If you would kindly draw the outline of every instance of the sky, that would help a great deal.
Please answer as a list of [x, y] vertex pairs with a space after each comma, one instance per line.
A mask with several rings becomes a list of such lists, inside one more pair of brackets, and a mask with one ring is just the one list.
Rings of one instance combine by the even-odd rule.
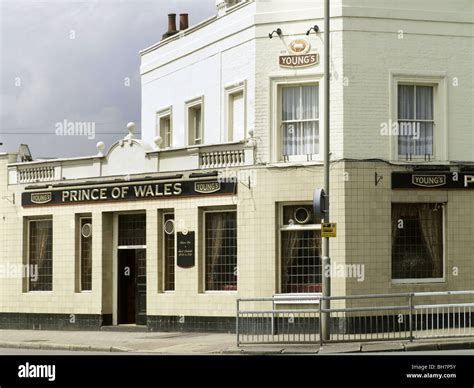
[[166, 30], [168, 13], [189, 13], [190, 25], [194, 25], [216, 13], [215, 0], [0, 0], [0, 144], [0, 152], [16, 152], [21, 144], [28, 144], [34, 159], [93, 155], [97, 153], [96, 143], [103, 140], [107, 149], [113, 142], [127, 135], [126, 124], [132, 121], [136, 123], [136, 134], [140, 135], [141, 88], [139, 71], [140, 61], [139, 51], [159, 41]]

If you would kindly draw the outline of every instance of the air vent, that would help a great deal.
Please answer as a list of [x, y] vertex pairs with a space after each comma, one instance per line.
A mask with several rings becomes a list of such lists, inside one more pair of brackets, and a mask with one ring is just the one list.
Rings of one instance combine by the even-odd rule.
[[92, 233], [92, 225], [89, 223], [87, 223], [83, 225], [81, 229], [81, 233], [84, 238], [88, 238], [91, 237]]
[[168, 219], [168, 220], [164, 222], [164, 232], [169, 235], [173, 234], [174, 232], [174, 220], [170, 219]]
[[297, 224], [306, 224], [310, 222], [312, 216], [311, 211], [306, 208], [302, 207], [299, 207], [295, 209], [293, 217]]

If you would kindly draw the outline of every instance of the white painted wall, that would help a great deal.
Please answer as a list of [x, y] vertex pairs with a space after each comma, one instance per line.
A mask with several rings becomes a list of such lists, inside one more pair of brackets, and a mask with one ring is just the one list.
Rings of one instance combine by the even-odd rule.
[[247, 128], [253, 127], [253, 95], [255, 72], [255, 48], [253, 26], [254, 4], [249, 4], [216, 20], [211, 25], [202, 27], [199, 31], [180, 37], [171, 37], [171, 42], [149, 52], [142, 52], [142, 136], [145, 141], [151, 141], [156, 134], [156, 112], [168, 107], [172, 106], [173, 147], [186, 146], [186, 102], [204, 95], [204, 144], [218, 144], [225, 140], [226, 123], [224, 119], [225, 87], [246, 80], [248, 98], [247, 99]]
[[[451, 2], [440, 0], [333, 0], [332, 4], [331, 37], [331, 150], [333, 159], [350, 158], [360, 159], [371, 158], [394, 160], [393, 146], [397, 139], [379, 135], [381, 124], [395, 118], [392, 74], [444, 77], [445, 89], [437, 107], [442, 113], [436, 130], [443, 133], [435, 147], [441, 151], [436, 161], [474, 161], [474, 95], [473, 2], [469, 0], [458, 0]], [[317, 23], [323, 30], [323, 1], [283, 0], [256, 0], [222, 17], [205, 22], [202, 27], [183, 35], [158, 44], [142, 52], [142, 123], [144, 140], [151, 140], [155, 135], [155, 111], [173, 105], [174, 146], [185, 146], [185, 100], [204, 95], [205, 143], [222, 142], [225, 138], [224, 102], [223, 94], [226, 84], [245, 79], [247, 83], [247, 130], [255, 130], [257, 145], [257, 161], [264, 163], [279, 161], [274, 149], [275, 136], [278, 131], [275, 83], [297, 80], [321, 80], [323, 73], [323, 34], [312, 34], [307, 38], [320, 55], [320, 65], [295, 71], [279, 67], [278, 56], [283, 53], [291, 40], [303, 37], [309, 28]], [[283, 30], [283, 38], [268, 39], [268, 33], [279, 27]], [[459, 86], [452, 86], [455, 78], [459, 81]], [[398, 39], [401, 29], [405, 39]], [[321, 113], [320, 117], [321, 129], [324, 118]], [[324, 86], [320, 84], [320, 97]]]

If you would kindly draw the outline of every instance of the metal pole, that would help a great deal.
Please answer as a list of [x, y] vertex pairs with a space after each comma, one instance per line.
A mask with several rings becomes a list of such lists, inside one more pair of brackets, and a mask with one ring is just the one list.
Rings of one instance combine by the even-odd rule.
[[[330, 222], [329, 202], [330, 184], [330, 0], [324, 0], [324, 110], [325, 114], [324, 123], [324, 189], [326, 196], [326, 210], [324, 218], [324, 222]], [[322, 242], [322, 249], [323, 253], [322, 262], [322, 293], [324, 298], [322, 299], [323, 309], [330, 309], [330, 300], [326, 298], [331, 296], [330, 280], [330, 275], [329, 238], [324, 238]], [[328, 312], [322, 314], [322, 336], [324, 340], [330, 340], [330, 316]]]

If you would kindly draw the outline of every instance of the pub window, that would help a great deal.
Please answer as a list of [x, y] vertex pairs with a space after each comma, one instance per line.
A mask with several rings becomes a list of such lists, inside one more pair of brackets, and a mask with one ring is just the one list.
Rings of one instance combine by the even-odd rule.
[[205, 227], [204, 235], [205, 257], [205, 283], [206, 291], [237, 291], [237, 222], [236, 211], [209, 211], [204, 213], [205, 217], [204, 221]]
[[52, 219], [36, 219], [28, 221], [28, 264], [35, 269], [36, 276], [28, 278], [28, 291], [52, 291], [53, 283], [53, 228]]
[[164, 291], [175, 291], [175, 232], [174, 213], [163, 213], [163, 247], [164, 269]]
[[80, 269], [80, 291], [92, 291], [92, 217], [80, 217], [79, 220], [80, 224], [79, 237], [80, 244], [79, 245]]
[[318, 85], [306, 85], [302, 86], [285, 86], [281, 88], [281, 151], [284, 160], [288, 160], [295, 156], [306, 156], [319, 154], [319, 89]]
[[320, 220], [314, 219], [311, 205], [299, 205], [282, 205], [280, 213], [280, 254], [281, 276], [281, 293], [317, 293], [321, 292], [322, 271], [321, 258], [321, 229]]
[[203, 139], [204, 134], [203, 131], [203, 99], [199, 97], [199, 99], [191, 101], [186, 104], [187, 110], [187, 121], [188, 145], [196, 145], [203, 144], [204, 140]]
[[118, 237], [118, 246], [146, 246], [146, 214], [123, 214], [118, 217], [119, 230]]
[[439, 204], [394, 203], [392, 206], [392, 279], [397, 280], [422, 279], [439, 279], [443, 278], [443, 206]]
[[435, 125], [434, 118], [434, 86], [412, 85], [400, 84], [398, 87], [398, 123], [399, 127], [398, 146], [398, 151], [399, 157], [410, 159], [413, 157], [422, 157], [429, 160], [433, 155], [433, 149], [434, 129]]
[[161, 137], [162, 141], [161, 146], [163, 148], [168, 148], [172, 146], [172, 119], [171, 108], [161, 111], [161, 112], [157, 113], [157, 134]]

